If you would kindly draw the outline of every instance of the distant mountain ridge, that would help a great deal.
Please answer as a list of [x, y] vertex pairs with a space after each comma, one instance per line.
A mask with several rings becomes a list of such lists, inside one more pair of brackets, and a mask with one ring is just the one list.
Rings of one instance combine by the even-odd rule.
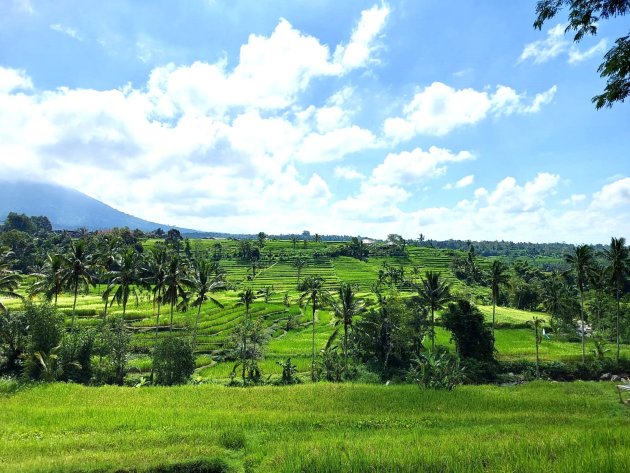
[[191, 233], [197, 231], [149, 221], [124, 213], [78, 191], [65, 187], [52, 184], [26, 181], [0, 181], [0, 222], [4, 221], [9, 212], [23, 213], [29, 216], [46, 216], [51, 222], [55, 230], [72, 230], [84, 227], [90, 230], [101, 230], [116, 227], [127, 227], [131, 229], [139, 229], [146, 232], [161, 228], [165, 231], [175, 227], [183, 233]]

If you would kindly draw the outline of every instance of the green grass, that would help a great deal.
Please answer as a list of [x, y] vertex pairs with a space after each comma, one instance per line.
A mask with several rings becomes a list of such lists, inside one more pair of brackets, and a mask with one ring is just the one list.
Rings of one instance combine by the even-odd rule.
[[76, 385], [55, 384], [23, 389], [12, 395], [0, 395], [0, 471], [100, 471], [131, 470], [200, 459], [211, 459], [226, 468], [217, 471], [303, 472], [368, 471], [378, 472], [421, 471], [481, 472], [485, 471], [624, 472], [630, 468], [630, 408], [619, 403], [612, 383], [536, 383], [513, 387], [465, 386], [451, 392], [422, 391], [415, 386], [350, 385], [312, 384], [291, 387], [233, 388], [211, 385], [170, 388], [126, 388], [112, 387], [88, 388]]

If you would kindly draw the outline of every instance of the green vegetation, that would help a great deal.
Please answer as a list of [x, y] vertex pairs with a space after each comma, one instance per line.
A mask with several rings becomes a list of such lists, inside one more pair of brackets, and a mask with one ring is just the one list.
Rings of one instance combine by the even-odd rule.
[[15, 394], [0, 396], [0, 464], [5, 471], [169, 471], [164, 467], [194, 461], [217, 465], [216, 471], [296, 472], [347, 471], [411, 472], [416, 471], [549, 471], [560, 472], [593, 471], [624, 472], [630, 468], [630, 413], [619, 402], [610, 383], [551, 384], [542, 382], [513, 387], [465, 386], [450, 392], [418, 389], [415, 385], [387, 386], [318, 383], [285, 387], [263, 387], [245, 390], [212, 385], [138, 389], [110, 387], [88, 388], [76, 385], [55, 384], [22, 389]]
[[[126, 230], [69, 236], [40, 229], [32, 222], [25, 227], [36, 242], [27, 253], [19, 247], [2, 249], [0, 260], [3, 311], [0, 320], [0, 376], [0, 461], [10, 469], [73, 471], [86, 464], [98, 471], [416, 471], [419, 466], [430, 471], [474, 471], [541, 468], [564, 472], [577, 464], [612, 471], [628, 465], [616, 457], [628, 448], [620, 433], [629, 417], [604, 383], [564, 385], [519, 384], [537, 379], [598, 380], [603, 373], [622, 374], [630, 370], [630, 324], [626, 294], [630, 260], [625, 240], [613, 238], [605, 253], [586, 246], [561, 255], [546, 255], [544, 266], [529, 258], [486, 258], [477, 252], [488, 245], [467, 242], [463, 250], [439, 249], [391, 234], [386, 242], [325, 242], [320, 238], [278, 240], [260, 233], [254, 240], [187, 240], [174, 230], [157, 239]], [[612, 441], [619, 448], [611, 455], [601, 446]], [[25, 259], [31, 262], [32, 270], [23, 270]]]

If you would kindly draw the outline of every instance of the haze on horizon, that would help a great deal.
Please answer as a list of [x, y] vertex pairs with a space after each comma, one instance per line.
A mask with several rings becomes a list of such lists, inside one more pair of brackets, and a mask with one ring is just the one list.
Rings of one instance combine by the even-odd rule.
[[541, 242], [602, 243], [630, 233], [630, 162], [628, 150], [629, 105], [596, 111], [590, 100], [604, 86], [596, 71], [608, 46], [625, 31], [620, 19], [600, 24], [598, 35], [575, 45], [558, 20], [534, 31], [535, 1], [505, 5], [452, 2], [447, 12], [440, 1], [356, 1], [265, 2], [193, 0], [182, 5], [164, 1], [139, 4], [115, 1], [87, 8], [78, 0], [55, 4], [34, 0], [9, 0], [0, 25], [0, 164], [4, 177], [52, 182], [71, 187], [139, 218], [202, 230], [238, 233], [294, 233], [306, 229], [323, 234], [359, 234], [382, 238], [391, 232], [415, 239], [420, 232], [432, 239], [508, 240]]

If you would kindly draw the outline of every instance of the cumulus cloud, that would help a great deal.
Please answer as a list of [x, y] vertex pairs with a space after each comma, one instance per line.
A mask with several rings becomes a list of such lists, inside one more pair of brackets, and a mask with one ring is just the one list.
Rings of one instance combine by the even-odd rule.
[[455, 154], [449, 150], [433, 146], [426, 151], [416, 147], [412, 152], [404, 151], [400, 153], [389, 153], [383, 163], [377, 166], [373, 171], [370, 180], [376, 183], [394, 185], [408, 185], [417, 183], [444, 175], [447, 170], [447, 164], [475, 159], [469, 151], [461, 151]]
[[590, 48], [585, 50], [581, 50], [571, 41], [565, 39], [565, 33], [566, 25], [558, 24], [547, 31], [547, 37], [543, 40], [535, 41], [526, 45], [519, 57], [518, 62], [522, 62], [530, 60], [535, 64], [541, 64], [549, 61], [561, 55], [566, 55], [569, 64], [576, 64], [601, 54], [606, 50], [607, 43], [606, 39], [602, 39], [596, 44]]
[[590, 206], [594, 209], [610, 209], [620, 207], [630, 208], [630, 178], [625, 177], [617, 180], [611, 183], [604, 185], [601, 190], [595, 193]]
[[461, 188], [467, 187], [473, 184], [474, 182], [474, 175], [467, 175], [460, 179], [454, 184], [448, 183], [442, 188], [446, 189]]
[[360, 21], [352, 34], [350, 41], [347, 45], [338, 45], [334, 54], [334, 60], [343, 70], [349, 70], [365, 66], [368, 63], [377, 61], [373, 54], [377, 47], [376, 41], [381, 33], [383, 29], [390, 11], [388, 4], [383, 4], [380, 6], [374, 6], [370, 9], [362, 12]]
[[24, 70], [7, 68], [0, 66], [0, 93], [8, 94], [9, 93], [18, 90], [29, 90], [33, 88], [33, 86], [30, 76], [29, 78]]
[[541, 106], [551, 101], [557, 90], [556, 86], [551, 87], [548, 91], [537, 94], [532, 102], [527, 104], [525, 94], [519, 94], [512, 88], [505, 86], [498, 86], [493, 93], [471, 89], [455, 89], [441, 82], [434, 82], [423, 90], [415, 94], [414, 98], [403, 108], [403, 116], [385, 119], [384, 128], [385, 135], [397, 141], [407, 140], [419, 134], [442, 136], [461, 126], [472, 125], [491, 115], [497, 117], [516, 113], [523, 114], [539, 112]]
[[353, 167], [347, 166], [336, 166], [334, 170], [334, 176], [338, 178], [349, 180], [353, 180], [358, 179], [356, 180], [364, 179], [365, 175], [357, 170]]
[[[559, 190], [560, 176], [549, 173], [540, 173], [530, 180], [521, 183], [512, 177], [503, 178], [492, 189], [476, 188], [469, 199], [465, 199], [452, 206], [432, 206], [408, 210], [401, 210], [409, 205], [411, 198], [401, 187], [375, 188], [365, 182], [356, 196], [337, 203], [333, 205], [336, 217], [344, 220], [349, 228], [361, 226], [370, 235], [383, 237], [387, 235], [388, 229], [395, 228], [404, 236], [411, 237], [423, 233], [429, 238], [487, 239], [490, 233], [492, 238], [516, 241], [529, 241], [550, 242], [565, 241], [575, 243], [608, 241], [612, 233], [621, 234], [630, 232], [630, 202], [626, 193], [629, 185], [625, 178], [605, 186], [593, 196], [591, 203], [581, 210], [564, 207], [556, 208], [548, 202]], [[603, 201], [616, 211], [611, 213], [597, 206]], [[586, 202], [579, 193], [567, 199], [579, 202]]]
[[[289, 230], [308, 225], [317, 214], [324, 220], [334, 196], [324, 178], [316, 172], [296, 168], [296, 164], [342, 160], [346, 155], [379, 146], [375, 134], [353, 123], [353, 114], [347, 107], [353, 88], [343, 87], [321, 106], [301, 105], [303, 94], [315, 78], [340, 77], [375, 63], [379, 37], [390, 9], [385, 5], [364, 12], [348, 42], [337, 47], [334, 54], [316, 38], [295, 29], [287, 20], [280, 20], [269, 36], [250, 35], [234, 62], [224, 58], [215, 63], [196, 62], [179, 66], [170, 64], [152, 69], [145, 85], [106, 90], [61, 88], [37, 92], [25, 71], [0, 67], [0, 167], [11, 176], [52, 181], [73, 187], [122, 210], [144, 218], [193, 228], [241, 231], [251, 228], [269, 229], [269, 222], [274, 222], [274, 230]], [[53, 25], [55, 30], [68, 34], [73, 33], [61, 25]]]

